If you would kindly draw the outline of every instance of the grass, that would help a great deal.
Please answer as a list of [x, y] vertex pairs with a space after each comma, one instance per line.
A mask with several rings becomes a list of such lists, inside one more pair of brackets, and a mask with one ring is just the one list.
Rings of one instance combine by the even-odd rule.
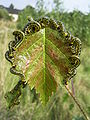
[[[5, 59], [5, 53], [8, 49], [8, 42], [14, 39], [12, 33], [15, 29], [16, 31], [16, 24], [18, 23], [4, 21], [0, 21], [0, 63], [0, 120], [84, 120], [84, 119], [78, 108], [72, 99], [67, 93], [67, 92], [63, 86], [63, 88], [59, 87], [56, 94], [52, 96], [50, 101], [49, 102], [46, 107], [43, 107], [39, 101], [35, 99], [35, 92], [34, 90], [30, 91], [30, 88], [27, 86], [23, 91], [23, 93], [21, 97], [21, 101], [20, 105], [14, 107], [12, 110], [8, 111], [6, 108], [6, 102], [4, 98], [4, 94], [8, 91], [12, 89], [18, 81], [18, 77], [17, 77], [9, 72], [10, 67], [10, 63]], [[73, 80], [74, 82], [75, 94], [83, 108], [84, 108], [88, 116], [90, 117], [90, 79], [89, 81], [90, 75], [90, 47], [85, 45], [83, 42], [82, 44], [81, 63], [77, 70], [77, 75], [75, 76]], [[71, 87], [71, 85], [69, 82], [69, 86]]]

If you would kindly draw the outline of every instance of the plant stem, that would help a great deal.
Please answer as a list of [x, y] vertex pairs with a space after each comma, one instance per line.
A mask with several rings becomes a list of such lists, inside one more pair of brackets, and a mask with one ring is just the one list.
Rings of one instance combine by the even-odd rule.
[[65, 87], [70, 95], [73, 99], [79, 108], [86, 119], [86, 120], [90, 120], [89, 119], [81, 106], [74, 95], [72, 93], [68, 86], [69, 85], [65, 85]]
[[74, 88], [73, 79], [71, 81], [72, 88], [72, 92], [75, 97], [75, 92]]

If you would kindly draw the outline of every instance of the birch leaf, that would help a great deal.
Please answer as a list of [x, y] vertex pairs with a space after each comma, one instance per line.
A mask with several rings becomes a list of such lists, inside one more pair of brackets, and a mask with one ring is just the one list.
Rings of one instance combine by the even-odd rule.
[[9, 70], [14, 74], [19, 75], [21, 81], [26, 83], [29, 85], [31, 89], [35, 88], [37, 93], [40, 93], [40, 99], [44, 105], [45, 104], [46, 104], [53, 93], [55, 93], [58, 85], [64, 85], [68, 84], [68, 82], [76, 73], [76, 68], [80, 65], [80, 61], [79, 57], [81, 48], [81, 43], [79, 39], [73, 36], [67, 31], [64, 28], [62, 23], [57, 21], [57, 22], [51, 19], [43, 18], [40, 19], [35, 21], [29, 21], [29, 22], [25, 27], [23, 31], [14, 31], [15, 40], [13, 42], [9, 43], [9, 51], [6, 52], [6, 59], [11, 62], [12, 68]]

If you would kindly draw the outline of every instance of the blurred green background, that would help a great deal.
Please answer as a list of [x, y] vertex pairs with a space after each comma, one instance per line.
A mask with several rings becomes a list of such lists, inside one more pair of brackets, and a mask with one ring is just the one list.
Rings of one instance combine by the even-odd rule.
[[[75, 77], [73, 78], [74, 84], [75, 94], [83, 108], [89, 117], [90, 117], [90, 12], [86, 14], [83, 13], [77, 10], [75, 10], [72, 12], [66, 12], [62, 6], [62, 3], [57, 0], [53, 0], [54, 8], [50, 11], [46, 8], [43, 0], [37, 0], [37, 2], [35, 8], [29, 5], [25, 7], [22, 11], [19, 12], [17, 21], [14, 21], [14, 20], [13, 16], [10, 16], [8, 12], [5, 8], [0, 7], [0, 120], [84, 120], [84, 118], [77, 106], [72, 99], [68, 94], [65, 88], [59, 87], [56, 93], [56, 94], [53, 95], [48, 103], [45, 107], [40, 103], [34, 89], [33, 88], [32, 92], [28, 86], [23, 90], [23, 93], [21, 97], [21, 102], [20, 104], [9, 111], [6, 108], [6, 102], [4, 98], [4, 94], [8, 91], [12, 89], [17, 83], [18, 81], [18, 77], [14, 75], [11, 74], [9, 70], [10, 68], [10, 64], [5, 58], [5, 53], [7, 49], [8, 51], [8, 45], [9, 41], [14, 40], [14, 38], [12, 34], [13, 31], [19, 29], [23, 29], [27, 22], [27, 17], [29, 16], [35, 19], [39, 18], [40, 17], [47, 16], [63, 22], [66, 29], [69, 31], [75, 36], [81, 39], [82, 43], [82, 49], [80, 58], [81, 60], [81, 64], [77, 69], [77, 73]], [[71, 87], [71, 83], [69, 83], [70, 88]]]

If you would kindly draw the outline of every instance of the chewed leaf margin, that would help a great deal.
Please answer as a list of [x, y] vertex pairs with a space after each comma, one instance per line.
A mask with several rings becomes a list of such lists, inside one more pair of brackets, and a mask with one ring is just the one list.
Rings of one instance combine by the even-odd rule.
[[[15, 38], [15, 40], [9, 42], [8, 47], [9, 49], [5, 54], [6, 59], [11, 63], [12, 67], [10, 68], [10, 72], [13, 74], [18, 75], [20, 76], [20, 80], [26, 85], [24, 74], [22, 74], [22, 72], [16, 70], [16, 65], [13, 63], [14, 53], [19, 46], [22, 42], [24, 38], [26, 38], [31, 35], [41, 30], [41, 29], [48, 28], [49, 28], [58, 32], [58, 34], [64, 38], [65, 42], [65, 44], [71, 48], [72, 55], [71, 56], [67, 56], [68, 58], [68, 59], [73, 66], [72, 69], [72, 71], [69, 71], [67, 76], [69, 76], [68, 79], [63, 80], [63, 84], [66, 85], [67, 85], [69, 80], [76, 74], [76, 68], [80, 65], [80, 61], [79, 56], [81, 52], [81, 41], [77, 38], [73, 36], [67, 31], [65, 30], [64, 26], [61, 21], [56, 21], [52, 19], [46, 18], [41, 18], [35, 21], [33, 20], [34, 21], [29, 21], [27, 25], [26, 25], [22, 31], [20, 31], [18, 30], [13, 32], [13, 34]], [[21, 91], [21, 88], [18, 90]], [[15, 97], [17, 97], [16, 95]]]

